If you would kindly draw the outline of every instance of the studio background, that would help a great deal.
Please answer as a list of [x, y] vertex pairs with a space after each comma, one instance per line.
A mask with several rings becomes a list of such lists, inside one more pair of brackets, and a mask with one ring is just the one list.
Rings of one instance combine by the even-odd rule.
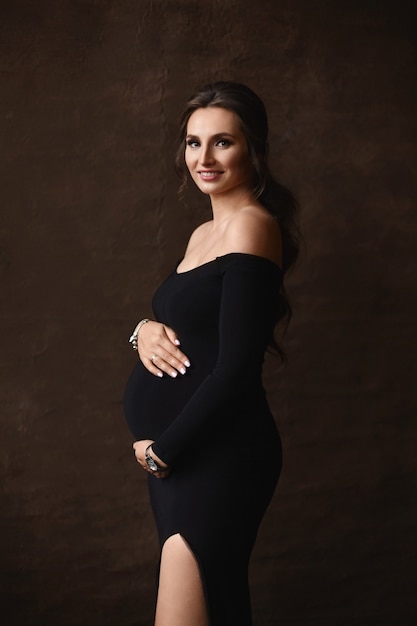
[[240, 0], [95, 0], [2, 0], [0, 7], [1, 134], [0, 229], [1, 312], [0, 537], [2, 624], [29, 626], [150, 626], [153, 609], [154, 578], [158, 547], [146, 489], [146, 477], [135, 463], [122, 410], [123, 387], [136, 359], [126, 340], [139, 319], [149, 315], [152, 292], [182, 254], [191, 229], [209, 216], [206, 199], [192, 192], [185, 208], [177, 199], [173, 156], [180, 112], [192, 90], [214, 78], [247, 82], [264, 100], [270, 117], [272, 170], [298, 196], [304, 243], [298, 266], [286, 282], [295, 314], [285, 343], [290, 362], [285, 371], [269, 358], [264, 379], [284, 442], [284, 470], [252, 556], [251, 579], [255, 626], [407, 626], [416, 623], [415, 576], [416, 548], [416, 210], [416, 57], [413, 1]]

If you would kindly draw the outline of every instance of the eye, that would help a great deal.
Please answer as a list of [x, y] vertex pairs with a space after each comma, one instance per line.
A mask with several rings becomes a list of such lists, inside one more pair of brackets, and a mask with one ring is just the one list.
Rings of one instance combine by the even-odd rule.
[[219, 139], [216, 144], [219, 147], [224, 148], [222, 147], [227, 147], [231, 145], [231, 142], [227, 139]]
[[190, 139], [186, 141], [186, 145], [191, 148], [196, 148], [200, 145], [198, 141], [194, 139]]

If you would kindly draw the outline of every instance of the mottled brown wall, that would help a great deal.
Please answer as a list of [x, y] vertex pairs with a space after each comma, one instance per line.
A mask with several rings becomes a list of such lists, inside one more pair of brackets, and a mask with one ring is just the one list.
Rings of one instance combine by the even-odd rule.
[[270, 363], [266, 381], [285, 444], [285, 466], [280, 486], [260, 533], [251, 571], [256, 626], [294, 625], [301, 626], [403, 626], [415, 623], [416, 431], [416, 149], [416, 91], [413, 2], [297, 0], [208, 0], [2, 0], [0, 5], [1, 235], [1, 528], [2, 622], [8, 625], [149, 626], [153, 599], [153, 575], [158, 549], [143, 476], [135, 464], [121, 406], [123, 386], [135, 359], [126, 341], [136, 320], [148, 314], [152, 290], [182, 253], [187, 234], [204, 216], [204, 200], [193, 196], [189, 210], [177, 203], [172, 157], [177, 120], [182, 104], [195, 87], [213, 78], [244, 80], [263, 96], [270, 114], [272, 155], [276, 173], [297, 193], [302, 206], [301, 222], [306, 242], [300, 265], [287, 283], [295, 310], [287, 344], [291, 362], [284, 373]]

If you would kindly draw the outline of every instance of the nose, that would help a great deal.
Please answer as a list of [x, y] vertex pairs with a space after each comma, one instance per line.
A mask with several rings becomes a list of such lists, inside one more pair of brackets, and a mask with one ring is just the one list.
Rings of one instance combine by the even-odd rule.
[[211, 165], [214, 163], [215, 159], [212, 151], [212, 147], [208, 144], [206, 145], [202, 145], [200, 153], [200, 161], [201, 165], [206, 166]]

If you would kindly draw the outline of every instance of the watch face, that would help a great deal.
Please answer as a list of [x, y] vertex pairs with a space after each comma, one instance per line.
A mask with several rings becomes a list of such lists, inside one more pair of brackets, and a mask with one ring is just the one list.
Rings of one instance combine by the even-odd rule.
[[158, 466], [154, 460], [150, 455], [147, 449], [145, 452], [145, 456], [146, 462], [149, 468], [152, 472], [157, 472], [158, 470]]
[[155, 462], [152, 458], [149, 458], [148, 461], [148, 465], [151, 470], [152, 471], [156, 472], [158, 469], [158, 468]]

